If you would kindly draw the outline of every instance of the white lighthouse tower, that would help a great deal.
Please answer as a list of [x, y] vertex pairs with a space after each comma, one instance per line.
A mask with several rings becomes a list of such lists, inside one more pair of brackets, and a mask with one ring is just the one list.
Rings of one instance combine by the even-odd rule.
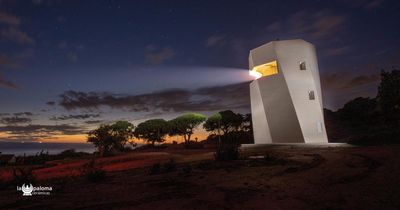
[[300, 39], [295, 40], [273, 41], [254, 49], [250, 51], [249, 62], [250, 75], [257, 77], [250, 85], [251, 107], [254, 135], [255, 144], [284, 143], [328, 143], [325, 127], [319, 72], [315, 48], [312, 44]]

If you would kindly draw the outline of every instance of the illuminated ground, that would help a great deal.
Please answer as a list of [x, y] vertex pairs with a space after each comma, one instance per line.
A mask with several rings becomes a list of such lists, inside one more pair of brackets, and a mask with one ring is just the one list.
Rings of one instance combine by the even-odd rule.
[[[330, 148], [282, 146], [268, 148], [261, 151], [245, 153], [252, 156], [270, 154], [268, 158], [220, 162], [213, 161], [210, 151], [197, 151], [193, 154], [186, 150], [131, 154], [102, 160], [98, 163], [108, 171], [105, 182], [91, 183], [82, 178], [75, 178], [71, 175], [66, 177], [39, 181], [40, 185], [51, 185], [55, 189], [50, 196], [21, 197], [21, 192], [17, 192], [14, 187], [0, 190], [0, 209], [35, 208], [46, 209], [50, 208], [63, 209], [188, 209], [400, 209], [400, 184], [398, 180], [400, 173], [400, 146], [360, 147], [338, 147]], [[173, 156], [178, 162], [176, 171], [162, 173], [150, 176], [148, 166], [160, 160], [166, 161]], [[44, 174], [58, 174], [52, 169], [47, 169], [46, 173], [41, 169]]]

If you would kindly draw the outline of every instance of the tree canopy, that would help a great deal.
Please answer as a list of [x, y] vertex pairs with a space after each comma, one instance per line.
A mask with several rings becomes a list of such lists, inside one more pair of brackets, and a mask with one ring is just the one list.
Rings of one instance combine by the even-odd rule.
[[115, 139], [116, 137], [117, 142], [120, 142], [119, 146], [124, 146], [129, 139], [133, 137], [133, 135], [134, 125], [126, 121], [117, 121], [117, 122], [111, 125], [112, 136], [113, 135]]
[[390, 125], [395, 126], [399, 125], [400, 119], [400, 70], [394, 68], [391, 72], [387, 72], [383, 70], [381, 73], [381, 82], [378, 89], [378, 97], [379, 103], [385, 119]]
[[179, 135], [184, 137], [184, 139], [185, 143], [189, 142], [191, 137], [192, 134], [193, 136], [194, 129], [197, 127], [207, 119], [204, 115], [196, 113], [188, 113], [180, 116], [174, 119], [169, 121], [170, 127], [170, 134], [171, 136], [175, 135]]
[[121, 150], [123, 149], [127, 141], [131, 138], [133, 133], [134, 125], [126, 121], [118, 121], [113, 124], [109, 125], [101, 125], [96, 129], [88, 132], [87, 141], [93, 143], [98, 150], [101, 155], [109, 153], [112, 149]]
[[165, 136], [169, 133], [170, 129], [168, 122], [163, 119], [152, 119], [141, 123], [137, 126], [134, 132], [134, 136], [137, 138], [142, 139], [154, 145], [157, 142], [161, 142], [165, 141]]
[[218, 133], [222, 131], [222, 135], [224, 135], [232, 131], [236, 131], [239, 130], [239, 129], [242, 124], [243, 120], [243, 116], [239, 114], [237, 114], [230, 110], [225, 110], [214, 114], [207, 119], [203, 126], [206, 131], [212, 132], [216, 132]]

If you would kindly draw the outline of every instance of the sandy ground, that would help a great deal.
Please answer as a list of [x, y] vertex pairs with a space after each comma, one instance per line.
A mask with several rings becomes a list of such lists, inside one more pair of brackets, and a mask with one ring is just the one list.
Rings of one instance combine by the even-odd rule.
[[[209, 151], [186, 151], [139, 153], [132, 153], [110, 158], [99, 159], [96, 163], [107, 171], [105, 180], [98, 183], [92, 183], [73, 173], [63, 173], [59, 171], [75, 171], [84, 160], [66, 163], [36, 170], [35, 174], [40, 177], [37, 185], [54, 187], [50, 195], [25, 197], [14, 187], [0, 189], [0, 209], [194, 209], [400, 209], [400, 146], [346, 147], [323, 148], [317, 147], [279, 146], [243, 151], [243, 160], [216, 162]], [[149, 175], [149, 166], [159, 161], [164, 162], [173, 157], [177, 162], [176, 170], [168, 172], [162, 169], [160, 174]], [[269, 158], [253, 159], [248, 157], [267, 154]]]

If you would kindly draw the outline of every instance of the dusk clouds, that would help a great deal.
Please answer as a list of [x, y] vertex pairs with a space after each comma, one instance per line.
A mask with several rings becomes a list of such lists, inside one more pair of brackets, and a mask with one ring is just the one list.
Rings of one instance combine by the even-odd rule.
[[68, 120], [81, 120], [85, 119], [94, 118], [100, 117], [100, 114], [83, 114], [73, 115], [69, 114], [71, 115], [64, 115], [56, 117], [53, 117], [49, 119], [52, 120], [59, 121]]
[[0, 73], [0, 87], [6, 88], [17, 89], [18, 89], [18, 87], [15, 83], [4, 78], [3, 77]]
[[32, 121], [30, 118], [23, 117], [19, 117], [13, 116], [15, 117], [5, 117], [0, 119], [0, 121], [1, 123], [10, 125], [15, 124], [24, 123], [28, 123]]
[[167, 90], [145, 94], [131, 95], [102, 92], [91, 92], [67, 91], [60, 95], [59, 105], [68, 110], [81, 109], [85, 109], [89, 110], [98, 109], [104, 107], [124, 109], [139, 112], [178, 112], [201, 111], [214, 111], [224, 109], [249, 109], [249, 82], [222, 86], [208, 87], [193, 90], [175, 89]]
[[0, 124], [13, 125], [30, 123], [32, 121], [31, 117], [33, 116], [33, 113], [29, 112], [19, 112], [17, 113], [12, 113], [14, 114], [8, 113], [0, 113]]
[[17, 53], [10, 54], [3, 51], [0, 52], [0, 88], [19, 89], [19, 86], [12, 81], [8, 79], [4, 76], [4, 72], [10, 69], [14, 69], [20, 67], [22, 62], [23, 58], [19, 56], [23, 50], [22, 48], [27, 45], [34, 45], [36, 41], [21, 28], [21, 18], [9, 13], [0, 10], [0, 43], [8, 43], [16, 49], [22, 49]]
[[56, 125], [28, 124], [30, 125], [14, 125], [0, 126], [0, 132], [3, 132], [9, 135], [9, 139], [22, 140], [34, 140], [46, 138], [50, 138], [55, 139], [54, 135], [73, 135], [85, 133], [87, 130], [80, 126], [75, 126], [66, 124]]
[[271, 32], [285, 31], [286, 33], [293, 34], [307, 34], [315, 37], [320, 38], [331, 36], [340, 31], [340, 30], [344, 25], [347, 18], [345, 15], [336, 14], [328, 10], [312, 11], [304, 9], [296, 12], [285, 19], [281, 19], [273, 23], [268, 26], [268, 30]]
[[168, 61], [174, 59], [175, 55], [176, 57], [176, 51], [169, 47], [161, 47], [154, 45], [147, 45], [145, 51], [145, 62], [146, 64], [157, 65], [163, 64]]

